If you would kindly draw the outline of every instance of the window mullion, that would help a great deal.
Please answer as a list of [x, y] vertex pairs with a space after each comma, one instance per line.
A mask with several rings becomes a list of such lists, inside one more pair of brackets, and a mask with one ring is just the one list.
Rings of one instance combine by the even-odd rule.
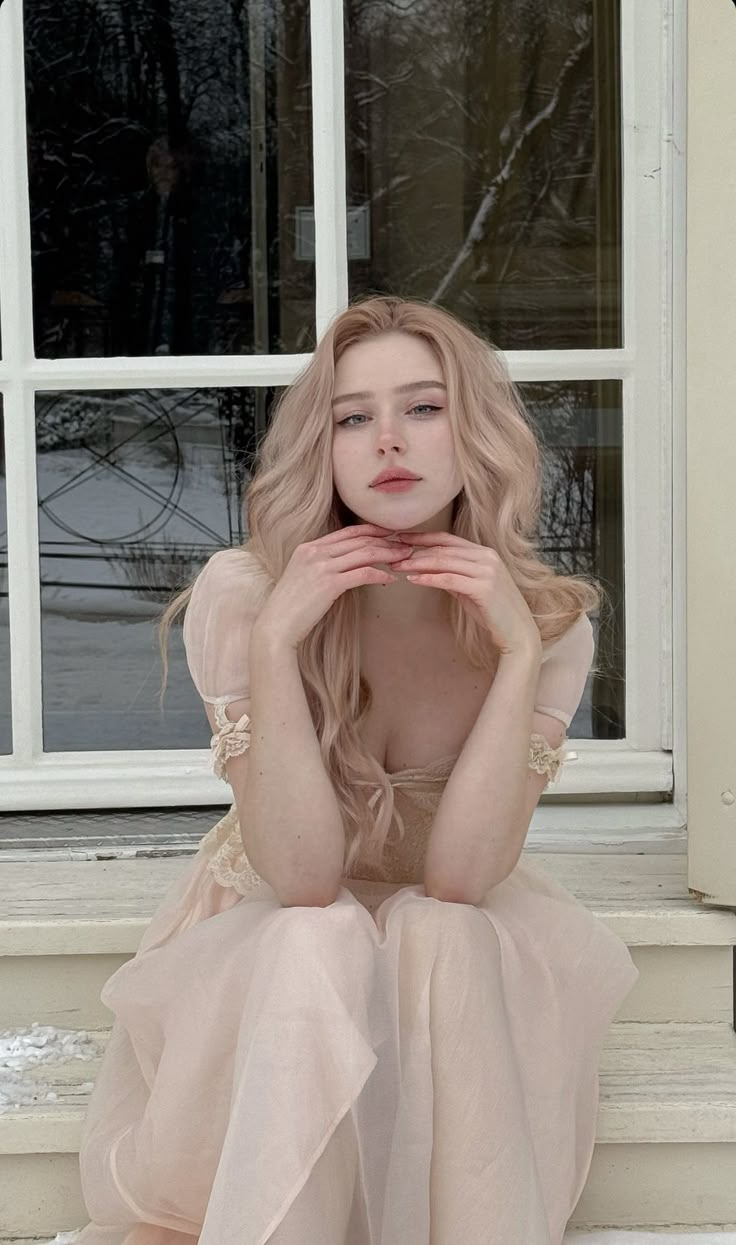
[[626, 657], [626, 740], [635, 748], [646, 751], [660, 748], [670, 735], [671, 706], [662, 698], [662, 665], [671, 670], [672, 637], [671, 614], [671, 494], [669, 464], [671, 391], [666, 345], [673, 310], [667, 296], [671, 240], [667, 233], [670, 147], [666, 137], [670, 121], [670, 103], [666, 96], [666, 66], [672, 54], [671, 31], [667, 16], [672, 0], [641, 6], [634, 0], [623, 0], [621, 14], [623, 209], [623, 341], [626, 352], [636, 363], [622, 383], [623, 518]]
[[316, 332], [318, 341], [333, 316], [348, 304], [346, 173], [345, 138], [345, 89], [343, 7], [342, 0], [310, 0], [313, 149], [313, 184], [315, 224]]
[[27, 161], [24, 62], [21, 0], [11, 0], [0, 9], [0, 150], [4, 154], [0, 186], [0, 313], [2, 317], [3, 372], [2, 381], [6, 456], [10, 662], [10, 680], [12, 704], [13, 761], [28, 766], [42, 753], [41, 645], [34, 393], [24, 378], [33, 357], [33, 334], [30, 224]]
[[[154, 388], [164, 389], [239, 386], [279, 386], [289, 384], [309, 361], [311, 354], [268, 355], [169, 356], [47, 359], [36, 359], [24, 369], [25, 377], [37, 391]], [[634, 350], [612, 348], [595, 350], [506, 350], [504, 356], [514, 380], [527, 382], [624, 379], [634, 371]], [[0, 385], [11, 379], [9, 362], [0, 361]]]

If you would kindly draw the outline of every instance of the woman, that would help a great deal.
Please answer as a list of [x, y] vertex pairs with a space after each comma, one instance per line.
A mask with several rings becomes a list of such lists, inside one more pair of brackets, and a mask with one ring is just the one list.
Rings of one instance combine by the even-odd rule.
[[[529, 864], [521, 852], [534, 807], [566, 757], [563, 744], [593, 662], [594, 640], [588, 613], [604, 595], [592, 580], [556, 574], [534, 551], [541, 490], [539, 448], [501, 357], [448, 312], [421, 303], [377, 296], [352, 305], [331, 323], [304, 372], [283, 393], [263, 442], [247, 501], [249, 542], [214, 554], [191, 586], [171, 602], [161, 619], [165, 679], [167, 626], [185, 604], [184, 639], [189, 667], [212, 727], [214, 770], [231, 785], [235, 801], [158, 907], [136, 955], [109, 978], [101, 997], [116, 1019], [86, 1118], [79, 1161], [90, 1223], [81, 1245], [267, 1245], [559, 1245], [590, 1168], [596, 1128], [599, 1053], [607, 1028], [639, 975], [624, 943], [562, 887]], [[418, 479], [382, 488], [375, 478], [400, 468]]]

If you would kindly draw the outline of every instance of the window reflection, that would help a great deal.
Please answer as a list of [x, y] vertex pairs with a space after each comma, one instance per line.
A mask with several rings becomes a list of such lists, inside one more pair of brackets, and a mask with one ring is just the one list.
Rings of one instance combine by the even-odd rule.
[[7, 512], [6, 503], [6, 465], [4, 429], [3, 397], [0, 393], [0, 753], [5, 754], [12, 752], [12, 732], [10, 686], [10, 651], [9, 628]]
[[[37, 412], [39, 513], [41, 540], [44, 742], [45, 750], [205, 747], [209, 740], [208, 726], [186, 668], [179, 623], [171, 630], [170, 675], [163, 714], [157, 705], [161, 674], [156, 627], [163, 603], [191, 578], [214, 550], [244, 541], [244, 508], [254, 451], [274, 396], [271, 390], [231, 390], [107, 392], [39, 395]], [[605, 585], [613, 608], [597, 621], [599, 674], [592, 674], [569, 733], [577, 737], [620, 738], [624, 736], [624, 616], [622, 519], [621, 388], [619, 381], [530, 383], [519, 386], [543, 449], [543, 496], [539, 532], [542, 554], [564, 573], [591, 573]]]
[[[359, 0], [346, 0], [346, 67], [348, 202], [363, 224], [350, 252], [350, 294], [381, 292], [432, 300], [460, 315], [483, 336], [505, 349], [614, 347], [621, 344], [621, 227], [619, 3], [575, 0], [554, 7], [542, 0], [507, 5], [498, 0], [365, 5]], [[367, 256], [357, 243], [369, 233], [371, 244]]]
[[157, 702], [162, 678], [156, 627], [164, 601], [190, 580], [214, 550], [239, 543], [245, 538], [243, 505], [259, 430], [263, 429], [273, 394], [267, 390], [215, 389], [206, 390], [58, 393], [37, 396], [38, 479], [41, 568], [44, 750], [205, 747], [209, 740], [207, 721], [186, 669], [179, 619], [171, 631], [169, 680], [162, 713]]
[[586, 689], [570, 730], [570, 736], [616, 740], [625, 737], [625, 657], [622, 422], [621, 381], [527, 382], [519, 386], [534, 429], [542, 445], [543, 491], [539, 530], [540, 545], [546, 560], [563, 574], [590, 574], [601, 582], [611, 601], [598, 619], [591, 618], [598, 637], [595, 664], [602, 667], [601, 672], [589, 675]]
[[305, 31], [309, 0], [210, 0], [203, 6], [176, 0], [154, 7], [140, 0], [107, 0], [103, 6], [68, 0], [62, 6], [24, 0], [35, 341], [37, 356], [49, 357], [302, 351], [314, 329], [314, 263], [295, 254], [295, 212], [313, 201], [311, 167], [311, 83]]

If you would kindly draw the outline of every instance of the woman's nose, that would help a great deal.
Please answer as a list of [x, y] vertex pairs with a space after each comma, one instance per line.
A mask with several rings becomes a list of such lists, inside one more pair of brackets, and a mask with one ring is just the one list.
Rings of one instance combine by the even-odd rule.
[[404, 439], [396, 428], [385, 428], [378, 431], [378, 438], [379, 444], [403, 445]]

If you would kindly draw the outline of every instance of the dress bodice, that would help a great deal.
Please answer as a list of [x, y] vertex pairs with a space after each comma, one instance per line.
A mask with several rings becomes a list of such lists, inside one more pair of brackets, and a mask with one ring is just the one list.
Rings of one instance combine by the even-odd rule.
[[[386, 773], [394, 792], [395, 810], [405, 831], [402, 838], [395, 820], [391, 825], [384, 849], [382, 866], [380, 870], [358, 857], [351, 872], [351, 877], [410, 884], [422, 881], [422, 870], [428, 835], [438, 803], [457, 756], [453, 754], [423, 766]], [[208, 867], [220, 884], [233, 887], [244, 896], [262, 880], [247, 859], [242, 841], [236, 807], [233, 803], [225, 816], [202, 838], [200, 846], [209, 858]], [[369, 805], [381, 794], [377, 786]]]
[[[350, 876], [371, 880], [399, 882], [406, 884], [421, 882], [428, 837], [440, 798], [459, 753], [437, 759], [426, 766], [407, 768], [393, 772], [384, 771], [393, 789], [394, 803], [394, 817], [387, 835], [380, 868], [358, 855]], [[377, 786], [368, 803], [371, 809], [382, 793]]]
[[[429, 833], [440, 798], [460, 753], [453, 753], [423, 766], [384, 772], [393, 789], [394, 814], [384, 846], [380, 868], [359, 855], [351, 869], [350, 878], [410, 885], [422, 882], [424, 861]], [[201, 840], [200, 846], [209, 858], [207, 867], [221, 885], [232, 887], [244, 896], [262, 881], [249, 862], [243, 845], [236, 808], [234, 803], [225, 815]], [[566, 737], [557, 749], [551, 749], [542, 735], [532, 734], [529, 755], [529, 765], [540, 772], [546, 771], [555, 780], [564, 761], [577, 759], [577, 752], [565, 750]], [[376, 788], [368, 803], [370, 811], [383, 792], [377, 783], [369, 783]], [[212, 741], [217, 745], [230, 742], [231, 735], [225, 734]]]

